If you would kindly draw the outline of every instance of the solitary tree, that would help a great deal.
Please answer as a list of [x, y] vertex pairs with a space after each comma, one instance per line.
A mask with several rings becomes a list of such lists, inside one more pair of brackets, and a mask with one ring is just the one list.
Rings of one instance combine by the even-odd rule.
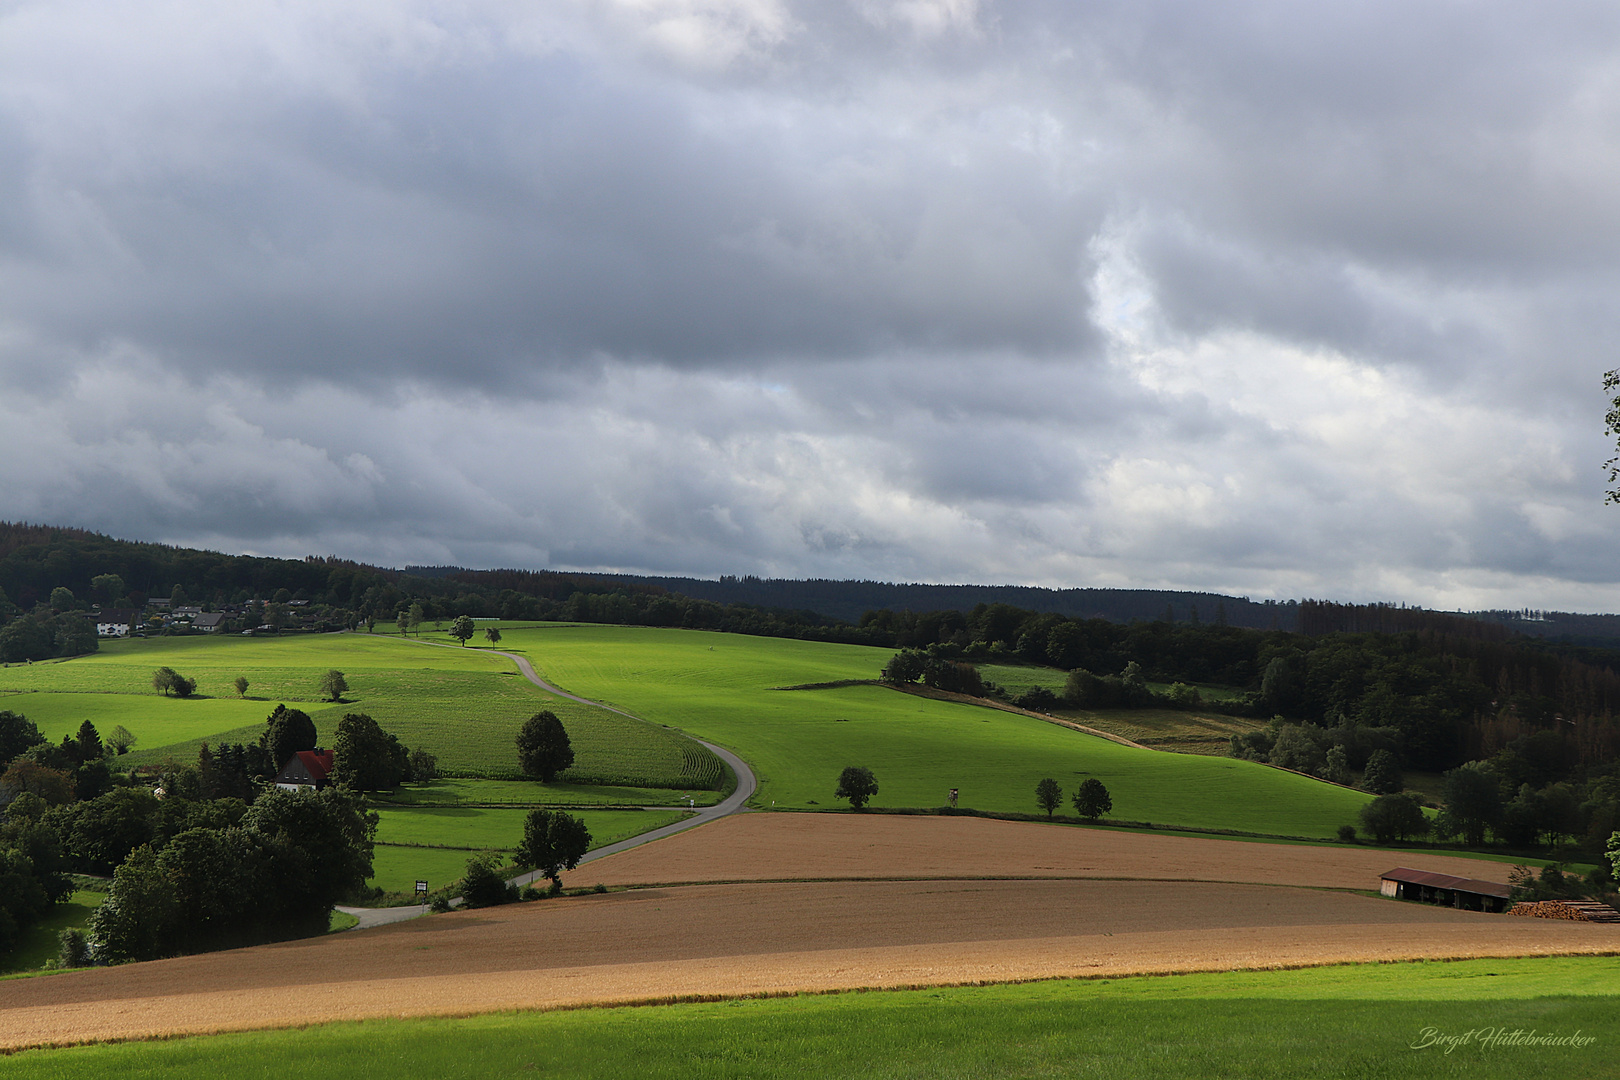
[[1037, 804], [1048, 813], [1049, 819], [1053, 816], [1054, 810], [1062, 804], [1062, 789], [1054, 778], [1046, 778], [1039, 781], [1036, 790], [1036, 796]]
[[545, 710], [530, 718], [521, 728], [516, 740], [520, 766], [526, 774], [539, 776], [543, 783], [550, 783], [557, 774], [572, 766], [574, 755], [568, 735], [561, 722], [553, 712]]
[[118, 755], [127, 754], [132, 746], [137, 742], [137, 736], [121, 724], [115, 726], [106, 738], [106, 744]]
[[240, 697], [244, 697], [249, 687], [249, 680], [244, 676], [239, 675], [234, 680], [233, 685]]
[[530, 812], [526, 821], [524, 839], [515, 854], [520, 863], [534, 868], [551, 880], [553, 894], [561, 890], [560, 874], [562, 870], [575, 868], [590, 847], [591, 837], [583, 821], [564, 812], [543, 809]]
[[333, 702], [339, 701], [341, 695], [349, 689], [345, 676], [341, 671], [333, 669], [326, 672], [321, 678], [320, 687], [322, 693], [327, 695], [329, 700]]
[[474, 623], [471, 617], [464, 614], [456, 617], [452, 624], [449, 632], [451, 636], [459, 640], [464, 648], [466, 643], [475, 633]]
[[420, 602], [413, 602], [410, 606], [409, 611], [410, 625], [413, 632], [419, 633], [419, 628], [424, 620], [424, 609]]
[[1080, 815], [1094, 821], [1101, 816], [1111, 812], [1112, 806], [1110, 793], [1100, 780], [1090, 777], [1083, 782], [1072, 800], [1074, 807]]
[[861, 811], [869, 800], [879, 792], [878, 784], [873, 773], [868, 768], [857, 766], [848, 766], [840, 774], [837, 787], [834, 793], [835, 797], [849, 800], [854, 810]]
[[501, 640], [502, 636], [501, 632], [498, 628], [491, 626], [484, 631], [484, 636], [491, 646], [498, 645]]
[[404, 608], [397, 613], [396, 620], [396, 624], [399, 631], [402, 636], [406, 635], [411, 628], [411, 623], [409, 611]]

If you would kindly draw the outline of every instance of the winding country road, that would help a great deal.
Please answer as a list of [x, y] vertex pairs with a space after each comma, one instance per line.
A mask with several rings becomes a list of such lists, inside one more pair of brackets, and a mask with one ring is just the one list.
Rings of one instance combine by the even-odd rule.
[[[716, 754], [733, 770], [738, 783], [732, 794], [718, 804], [701, 808], [684, 820], [593, 850], [583, 857], [580, 865], [688, 830], [741, 811], [757, 789], [757, 780], [747, 763], [729, 750], [687, 734], [681, 733]], [[479, 653], [499, 655], [511, 660], [528, 680], [545, 692], [583, 704], [604, 709], [632, 719], [643, 719], [623, 710], [565, 691], [545, 681], [523, 655], [486, 648]], [[360, 919], [355, 929], [389, 924], [417, 917], [427, 912], [427, 905], [410, 905], [401, 907], [371, 908], [341, 906], [337, 909]], [[540, 876], [536, 871], [512, 879], [519, 886], [530, 884]], [[414, 643], [432, 647], [455, 648], [449, 645], [418, 641]]]

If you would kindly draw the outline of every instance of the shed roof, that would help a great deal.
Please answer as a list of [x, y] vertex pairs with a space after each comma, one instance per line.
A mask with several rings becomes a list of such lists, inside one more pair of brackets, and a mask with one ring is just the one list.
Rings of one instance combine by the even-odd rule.
[[1402, 867], [1398, 867], [1381, 875], [1382, 879], [1429, 887], [1508, 899], [1511, 891], [1508, 885], [1476, 879], [1471, 879]]

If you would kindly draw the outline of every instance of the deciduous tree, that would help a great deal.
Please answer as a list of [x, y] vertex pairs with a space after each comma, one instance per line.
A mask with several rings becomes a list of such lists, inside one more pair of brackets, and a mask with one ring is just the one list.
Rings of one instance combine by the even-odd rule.
[[865, 806], [879, 791], [878, 783], [870, 769], [859, 766], [850, 766], [843, 769], [839, 777], [837, 787], [834, 793], [836, 798], [847, 799], [855, 811], [862, 811]]
[[474, 620], [469, 616], [464, 614], [456, 617], [449, 631], [450, 636], [459, 640], [464, 648], [469, 639], [475, 634]]
[[1362, 788], [1377, 795], [1397, 794], [1404, 789], [1404, 781], [1397, 757], [1390, 750], [1380, 749], [1370, 755], [1363, 775]]
[[1431, 826], [1416, 798], [1402, 794], [1387, 794], [1376, 798], [1361, 809], [1360, 818], [1365, 828], [1373, 834], [1378, 843], [1404, 842], [1411, 838], [1426, 834]]
[[1080, 786], [1072, 800], [1074, 807], [1080, 815], [1093, 821], [1112, 810], [1111, 796], [1105, 785], [1095, 777], [1088, 777]]
[[525, 722], [517, 736], [517, 746], [520, 766], [526, 774], [538, 776], [545, 783], [551, 783], [555, 776], [573, 765], [575, 758], [567, 732], [558, 717], [548, 709], [535, 715]]
[[342, 694], [349, 689], [344, 673], [336, 669], [330, 669], [322, 676], [320, 682], [320, 691], [327, 696], [329, 701], [336, 702], [340, 700]]
[[583, 821], [564, 812], [544, 809], [531, 812], [526, 821], [523, 841], [516, 854], [519, 863], [537, 870], [551, 880], [554, 893], [561, 889], [560, 873], [566, 869], [575, 869], [590, 847], [591, 836]]
[[408, 755], [393, 736], [382, 730], [375, 720], [366, 713], [348, 713], [339, 721], [333, 745], [333, 764], [332, 781], [337, 785], [356, 791], [374, 791], [391, 789], [399, 785], [408, 767]]
[[1052, 778], [1046, 778], [1039, 781], [1036, 790], [1036, 798], [1038, 806], [1045, 810], [1051, 819], [1056, 808], [1062, 805], [1062, 789], [1056, 780]]
[[317, 730], [311, 718], [301, 710], [288, 708], [279, 703], [267, 719], [267, 729], [262, 741], [269, 756], [269, 767], [272, 775], [279, 772], [296, 752], [315, 749], [317, 745]]
[[114, 751], [115, 755], [122, 755], [127, 754], [132, 746], [138, 741], [138, 737], [123, 725], [119, 724], [114, 727], [107, 737], [106, 744]]

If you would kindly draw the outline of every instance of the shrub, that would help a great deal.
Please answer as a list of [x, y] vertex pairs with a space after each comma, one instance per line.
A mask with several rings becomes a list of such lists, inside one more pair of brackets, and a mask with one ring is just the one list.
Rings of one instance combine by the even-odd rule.
[[516, 888], [510, 889], [500, 873], [498, 860], [493, 855], [478, 855], [469, 860], [463, 882], [462, 896], [465, 906], [472, 908], [501, 905], [516, 898]]
[[1012, 704], [1020, 708], [1038, 712], [1047, 712], [1057, 705], [1058, 698], [1052, 691], [1042, 686], [1035, 686], [1028, 689], [1013, 699]]
[[1354, 825], [1350, 824], [1344, 824], [1338, 827], [1337, 834], [1339, 841], [1346, 843], [1353, 843], [1356, 839], [1356, 829]]
[[92, 962], [92, 952], [90, 943], [85, 933], [79, 929], [66, 929], [61, 931], [58, 938], [59, 944], [58, 966], [65, 968], [77, 968], [89, 966]]

